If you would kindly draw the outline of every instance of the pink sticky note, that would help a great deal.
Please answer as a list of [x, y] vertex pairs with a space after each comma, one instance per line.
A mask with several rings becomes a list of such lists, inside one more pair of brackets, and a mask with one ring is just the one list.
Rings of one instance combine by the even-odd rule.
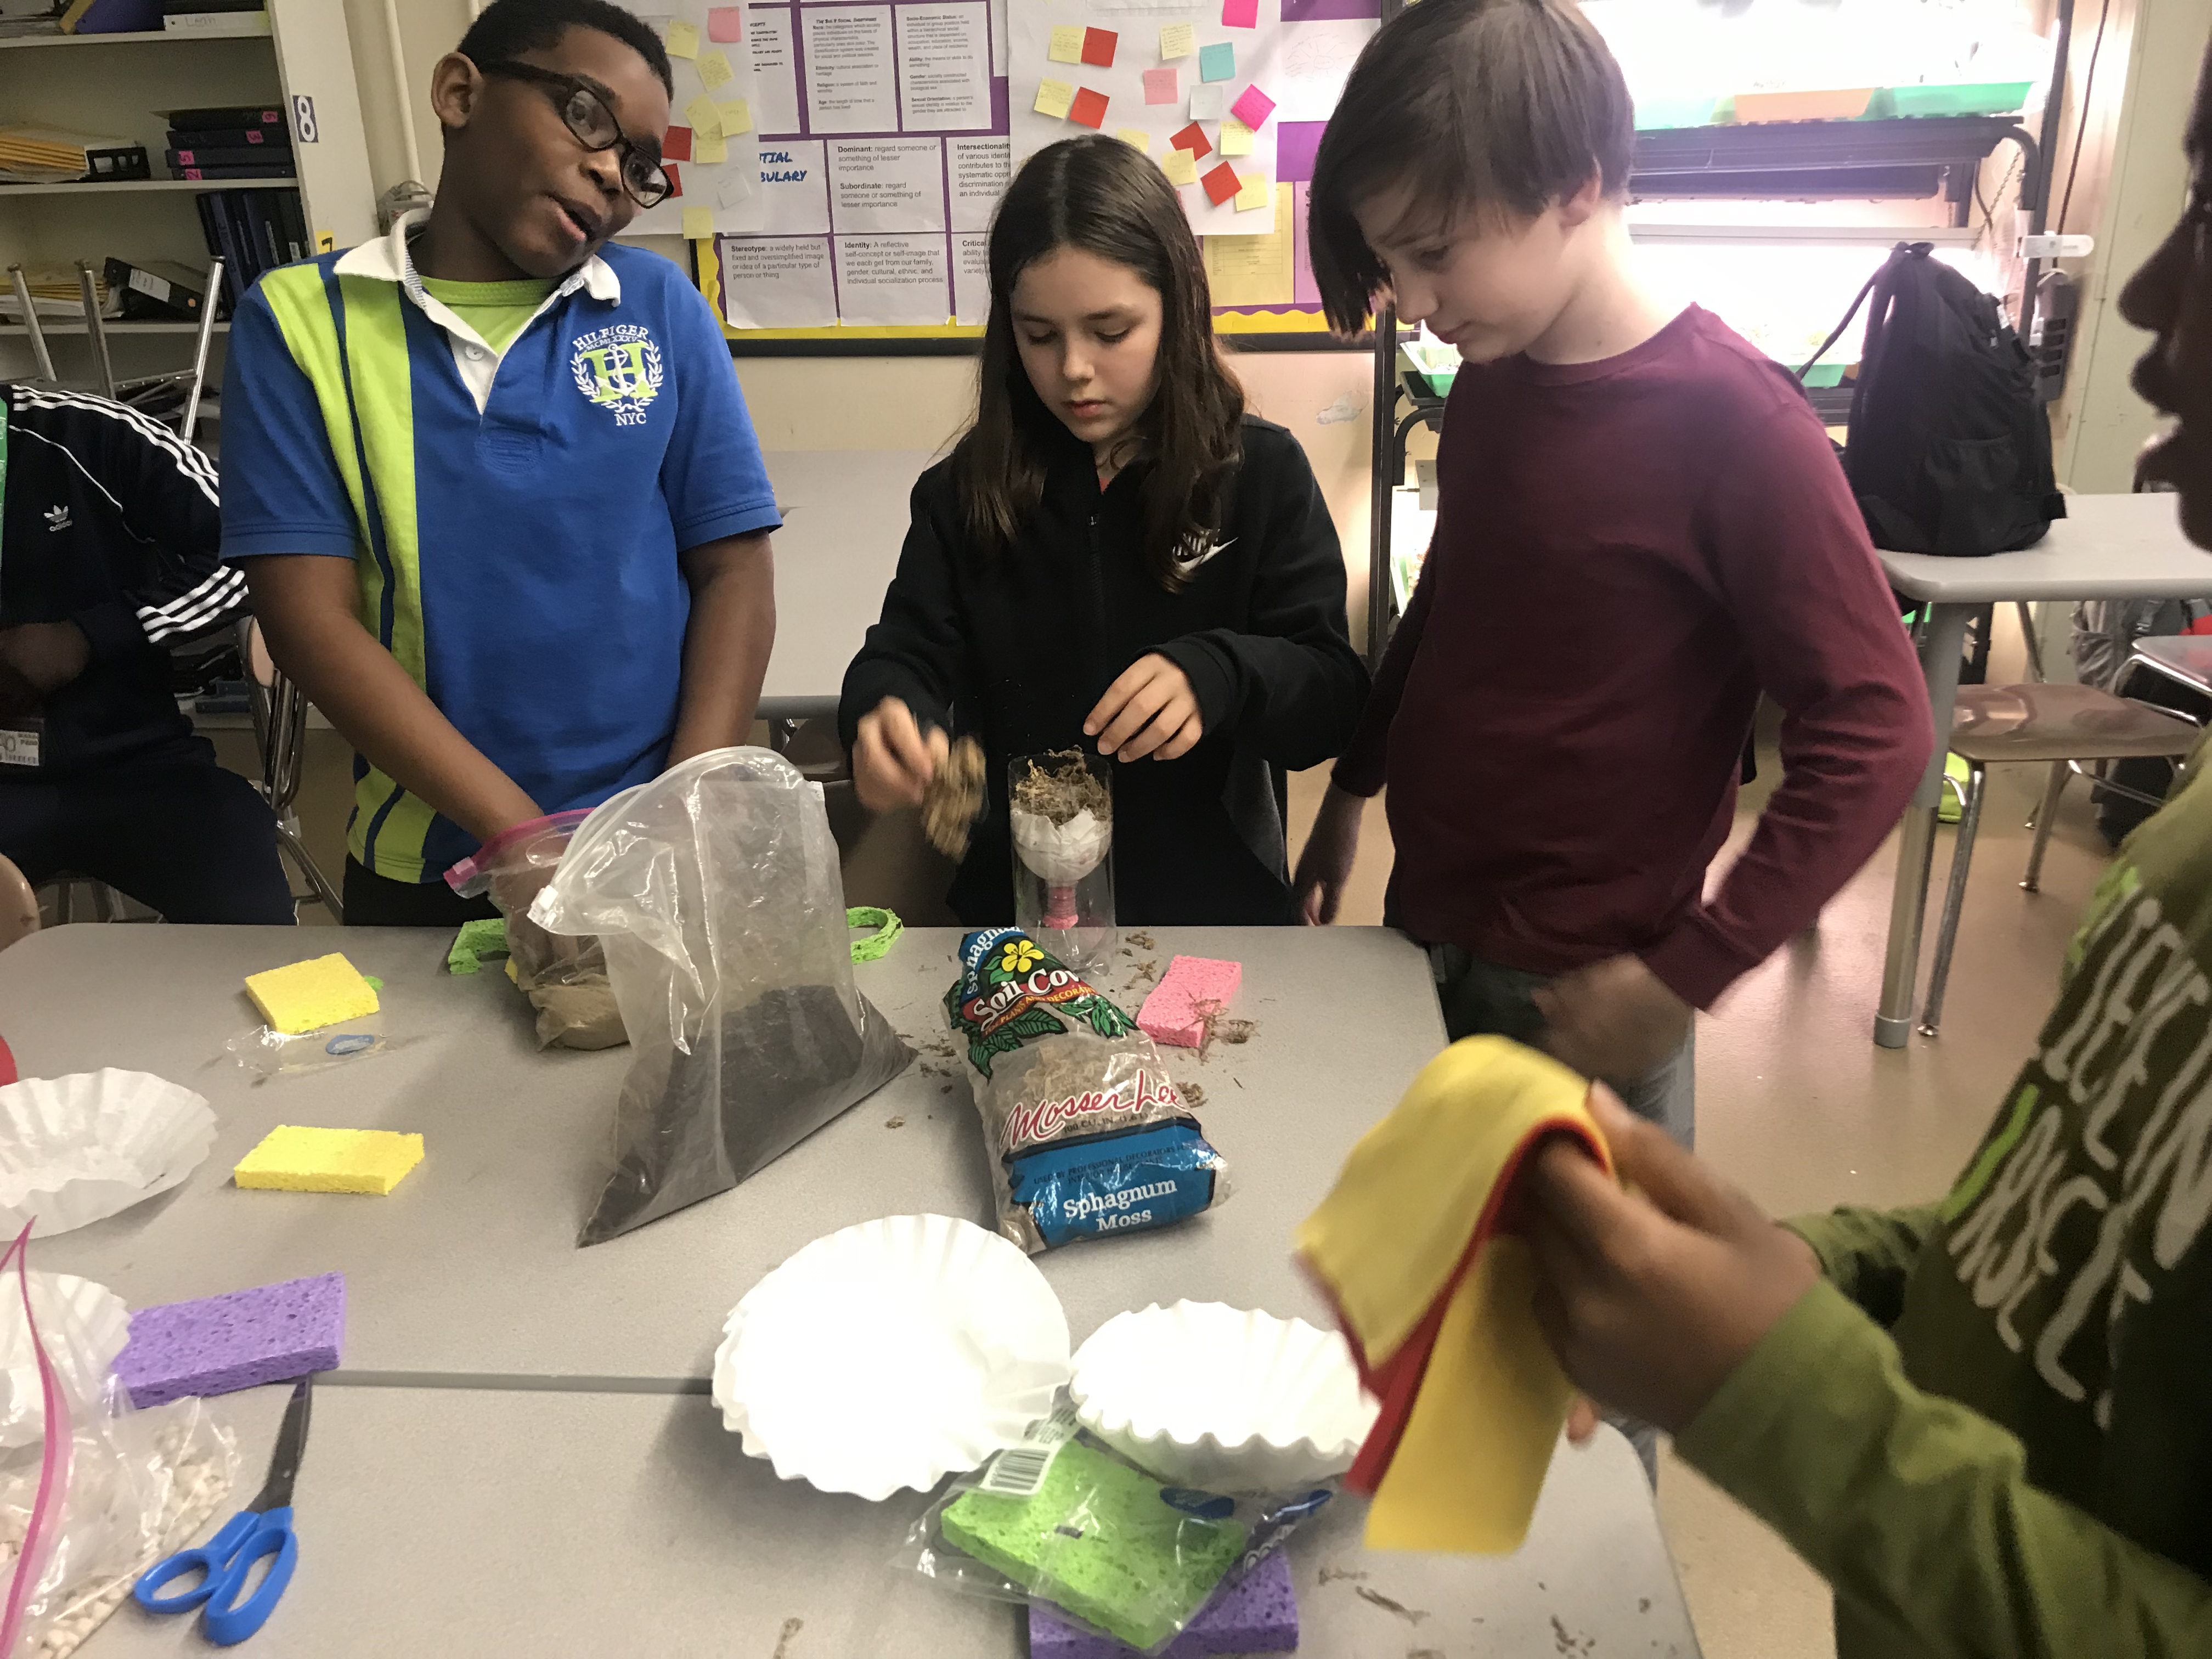
[[1148, 69], [1142, 73], [1146, 105], [1171, 105], [1176, 103], [1180, 97], [1177, 70], [1171, 67]]
[[746, 40], [744, 9], [741, 7], [711, 7], [708, 12], [708, 34], [710, 41], [717, 43], [742, 43]]
[[1223, 0], [1222, 21], [1224, 27], [1250, 29], [1257, 28], [1257, 0]]
[[1231, 106], [1231, 113], [1248, 128], [1258, 131], [1276, 106], [1274, 102], [1255, 83], [1246, 88]]

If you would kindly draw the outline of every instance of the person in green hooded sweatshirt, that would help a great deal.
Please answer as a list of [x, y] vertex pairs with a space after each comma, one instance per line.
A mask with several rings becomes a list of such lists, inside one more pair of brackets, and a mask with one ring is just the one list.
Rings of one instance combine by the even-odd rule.
[[[2212, 780], [2198, 769], [2191, 784], [2125, 843], [2066, 957], [2058, 1001], [1978, 1148], [1940, 1201], [1891, 1212], [1848, 1208], [1778, 1225], [1688, 1152], [1596, 1091], [1624, 1188], [1562, 1141], [1539, 1156], [1531, 1237], [1542, 1268], [1535, 1309], [1565, 1370], [1586, 1395], [1673, 1431], [1677, 1453], [1771, 1525], [1833, 1587], [1838, 1659], [2212, 1656]], [[2186, 143], [2195, 179], [2175, 230], [2126, 288], [2122, 314], [2158, 337], [2135, 374], [2138, 391], [2178, 422], [2147, 457], [2148, 475], [2178, 488], [2182, 527], [2212, 549], [2212, 58], [2207, 58]], [[1595, 1418], [1580, 1404], [1570, 1431], [1586, 1436]]]

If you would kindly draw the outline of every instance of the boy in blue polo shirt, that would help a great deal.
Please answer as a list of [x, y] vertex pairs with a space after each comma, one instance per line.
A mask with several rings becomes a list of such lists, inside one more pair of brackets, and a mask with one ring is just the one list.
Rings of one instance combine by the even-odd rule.
[[770, 532], [780, 520], [726, 349], [708, 308], [675, 264], [607, 240], [670, 190], [659, 162], [672, 81], [661, 43], [636, 16], [599, 0], [494, 0], [433, 75], [446, 158], [434, 207], [403, 220], [385, 240], [265, 275], [234, 319], [224, 399], [223, 555], [243, 564], [272, 653], [358, 751], [343, 901], [349, 924], [444, 926], [486, 911], [448, 891], [441, 874], [485, 840], [551, 811], [592, 805], [691, 755], [746, 740], [774, 636]]

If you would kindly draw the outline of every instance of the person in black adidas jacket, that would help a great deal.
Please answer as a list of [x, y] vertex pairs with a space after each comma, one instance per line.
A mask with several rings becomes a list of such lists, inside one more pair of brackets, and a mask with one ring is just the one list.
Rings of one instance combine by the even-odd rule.
[[1085, 137], [1042, 149], [1013, 180], [993, 223], [988, 252], [992, 298], [983, 344], [976, 419], [950, 458], [921, 477], [897, 573], [843, 687], [839, 720], [862, 803], [875, 811], [918, 803], [955, 732], [978, 738], [987, 755], [988, 805], [949, 896], [964, 924], [1012, 921], [1012, 854], [1006, 791], [1011, 758], [1088, 743], [1115, 757], [1115, 874], [1117, 919], [1125, 924], [1286, 924], [1293, 918], [1273, 769], [1313, 767], [1348, 743], [1364, 702], [1368, 677], [1346, 635], [1342, 552], [1310, 466], [1289, 432], [1243, 412], [1242, 392], [1215, 355], [1205, 271], [1176, 194], [1155, 164], [1120, 140]]
[[98, 397], [18, 385], [6, 386], [0, 520], [0, 851], [35, 885], [64, 871], [100, 879], [176, 922], [290, 924], [295, 917], [269, 807], [246, 779], [217, 767], [211, 744], [194, 734], [170, 691], [168, 648], [230, 626], [246, 605], [244, 578], [221, 562], [216, 471], [205, 454], [138, 412]]

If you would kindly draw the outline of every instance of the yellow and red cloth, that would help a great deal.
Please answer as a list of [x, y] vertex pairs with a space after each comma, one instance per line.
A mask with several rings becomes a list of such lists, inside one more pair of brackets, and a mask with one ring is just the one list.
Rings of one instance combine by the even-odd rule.
[[1558, 1133], [1577, 1138], [1610, 1173], [1610, 1155], [1587, 1105], [1589, 1083], [1554, 1060], [1500, 1037], [1472, 1037], [1451, 1046], [1419, 1074], [1398, 1107], [1356, 1145], [1329, 1195], [1297, 1231], [1297, 1253], [1334, 1306], [1364, 1386], [1381, 1401], [1381, 1413], [1346, 1480], [1372, 1498], [1365, 1541], [1373, 1548], [1487, 1553], [1510, 1553], [1522, 1543], [1573, 1392], [1534, 1318], [1534, 1261], [1523, 1237], [1517, 1179], [1540, 1143]]

